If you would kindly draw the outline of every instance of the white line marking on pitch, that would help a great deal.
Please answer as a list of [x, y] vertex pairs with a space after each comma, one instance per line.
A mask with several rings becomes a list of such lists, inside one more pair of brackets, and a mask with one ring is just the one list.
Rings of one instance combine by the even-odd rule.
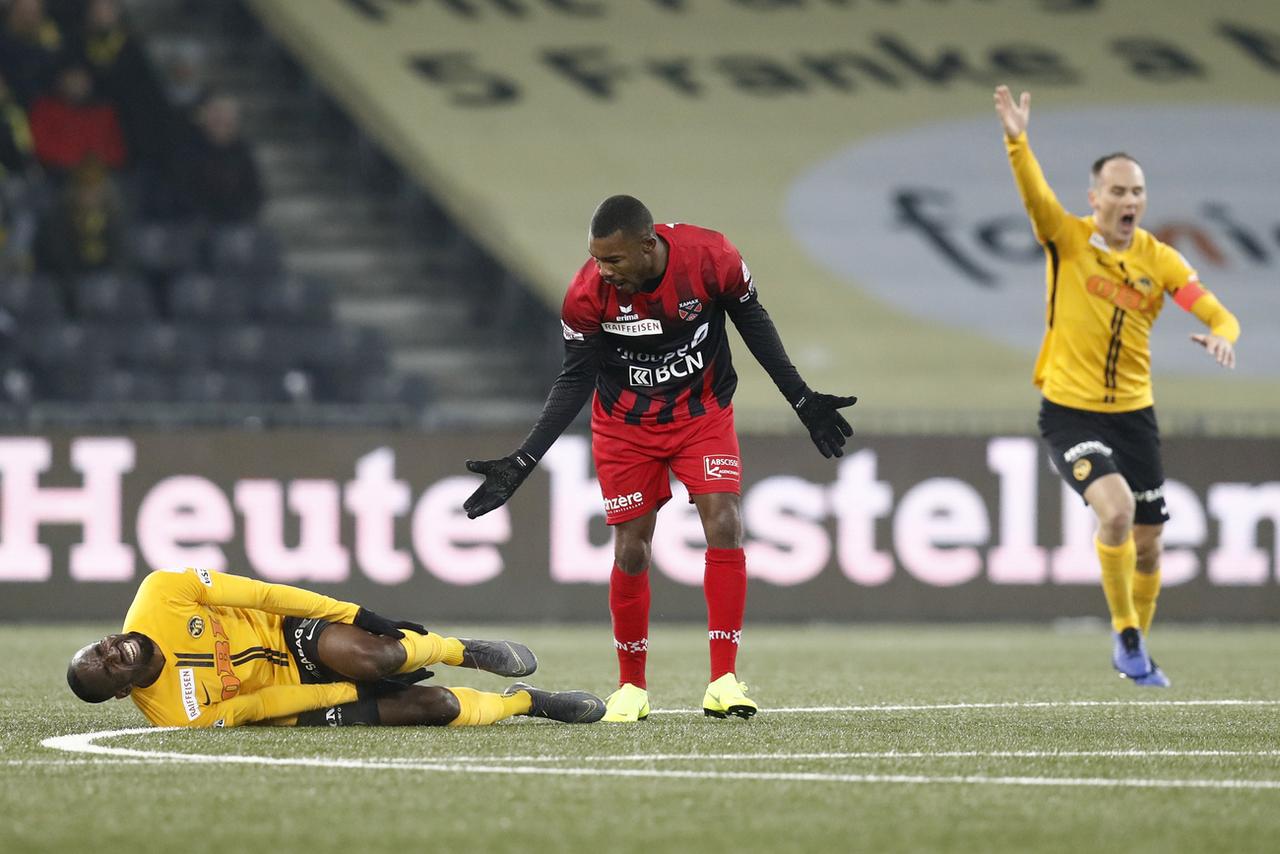
[[[431, 761], [466, 762], [549, 762], [572, 761], [598, 762], [689, 761], [748, 761], [752, 760], [779, 761], [844, 759], [860, 760], [887, 759], [1004, 758], [1226, 758], [1263, 758], [1280, 757], [1280, 750], [1244, 751], [1201, 750], [1130, 750], [1057, 751], [900, 751], [713, 754], [627, 754], [579, 756], [499, 755], [484, 756], [466, 755], [436, 757]], [[413, 762], [419, 759], [394, 759], [390, 762]]]
[[[1149, 707], [1153, 706], [1184, 707], [1219, 706], [1280, 706], [1280, 700], [1229, 700], [1152, 700], [1102, 700], [970, 703], [926, 704], [787, 707], [761, 710], [760, 714], [826, 713], [841, 712], [884, 712], [989, 709], [1086, 708], [1091, 707]], [[651, 714], [702, 714], [702, 709], [654, 709]]]
[[1116, 788], [1280, 790], [1280, 780], [1105, 778], [956, 775], [941, 776], [884, 774], [841, 774], [806, 772], [729, 772], [723, 771], [553, 767], [521, 765], [488, 766], [471, 762], [458, 762], [452, 758], [412, 762], [310, 757], [270, 757], [232, 754], [215, 755], [109, 747], [95, 743], [100, 739], [172, 731], [176, 728], [151, 728], [147, 727], [45, 738], [41, 746], [69, 752], [147, 760], [158, 763], [238, 764], [283, 767], [307, 767], [376, 770], [410, 770], [514, 775], [618, 777], [628, 778], [856, 783], [942, 784]]

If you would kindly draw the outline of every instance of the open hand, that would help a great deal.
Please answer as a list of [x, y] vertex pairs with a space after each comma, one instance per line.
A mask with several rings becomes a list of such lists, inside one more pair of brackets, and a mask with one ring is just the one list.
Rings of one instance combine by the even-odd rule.
[[1205, 334], [1192, 334], [1190, 337], [1192, 341], [1204, 347], [1220, 366], [1230, 369], [1234, 369], [1236, 360], [1233, 344], [1225, 338], [1212, 334]]
[[1030, 104], [1031, 97], [1029, 92], [1022, 92], [1018, 101], [1014, 101], [1012, 94], [1008, 87], [1002, 84], [995, 89], [994, 96], [995, 108], [1003, 126], [1006, 136], [1011, 139], [1015, 139], [1026, 131], [1029, 122]]

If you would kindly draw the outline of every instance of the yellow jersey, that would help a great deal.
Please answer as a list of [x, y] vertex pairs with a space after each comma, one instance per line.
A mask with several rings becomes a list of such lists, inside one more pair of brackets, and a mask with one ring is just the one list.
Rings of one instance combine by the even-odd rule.
[[320, 618], [334, 622], [351, 623], [359, 607], [305, 590], [202, 569], [188, 569], [181, 572], [154, 571], [144, 579], [125, 618], [123, 632], [139, 632], [151, 639], [166, 660], [160, 675], [150, 686], [133, 688], [130, 697], [151, 723], [161, 726], [234, 726], [252, 722], [292, 723], [296, 714], [356, 700], [358, 694], [353, 683], [303, 685], [282, 633], [284, 616]]
[[1214, 334], [1235, 343], [1241, 330], [1235, 317], [1200, 283], [1196, 272], [1176, 250], [1142, 229], [1136, 229], [1129, 247], [1122, 251], [1111, 249], [1094, 225], [1093, 216], [1079, 217], [1067, 212], [1057, 200], [1032, 152], [1025, 133], [1014, 139], [1005, 138], [1011, 168], [1036, 236], [1046, 252], [1046, 328], [1034, 371], [1034, 381], [1047, 399], [1060, 405], [1098, 412], [1128, 412], [1153, 405], [1149, 342], [1151, 329], [1168, 293], [1181, 308], [1193, 312]]

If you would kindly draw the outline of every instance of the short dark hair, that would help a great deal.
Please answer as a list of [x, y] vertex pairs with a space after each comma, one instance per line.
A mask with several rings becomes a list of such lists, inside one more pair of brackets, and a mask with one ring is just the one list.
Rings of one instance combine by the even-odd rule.
[[593, 239], [606, 237], [620, 230], [629, 235], [647, 236], [653, 232], [653, 218], [646, 206], [636, 198], [626, 195], [615, 195], [605, 199], [596, 209], [591, 219], [590, 232]]
[[1095, 184], [1102, 170], [1109, 161], [1117, 159], [1125, 159], [1130, 161], [1137, 165], [1141, 165], [1136, 158], [1124, 151], [1117, 151], [1102, 156], [1095, 160], [1091, 168], [1091, 176]]
[[74, 659], [69, 665], [67, 671], [67, 682], [73, 693], [81, 700], [90, 703], [100, 703], [112, 698], [114, 694], [108, 693], [104, 695], [90, 691], [76, 673]]

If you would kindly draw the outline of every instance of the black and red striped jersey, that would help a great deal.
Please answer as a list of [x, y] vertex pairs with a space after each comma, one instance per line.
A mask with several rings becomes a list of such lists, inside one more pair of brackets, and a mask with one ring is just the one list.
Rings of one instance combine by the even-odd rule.
[[634, 424], [661, 424], [690, 419], [729, 405], [737, 384], [726, 333], [726, 310], [748, 307], [757, 297], [749, 269], [732, 243], [719, 232], [687, 224], [658, 224], [654, 232], [669, 246], [666, 271], [655, 290], [625, 296], [603, 281], [594, 260], [588, 260], [574, 277], [564, 300], [561, 319], [566, 340], [594, 344], [600, 351], [593, 416], [619, 419]]

